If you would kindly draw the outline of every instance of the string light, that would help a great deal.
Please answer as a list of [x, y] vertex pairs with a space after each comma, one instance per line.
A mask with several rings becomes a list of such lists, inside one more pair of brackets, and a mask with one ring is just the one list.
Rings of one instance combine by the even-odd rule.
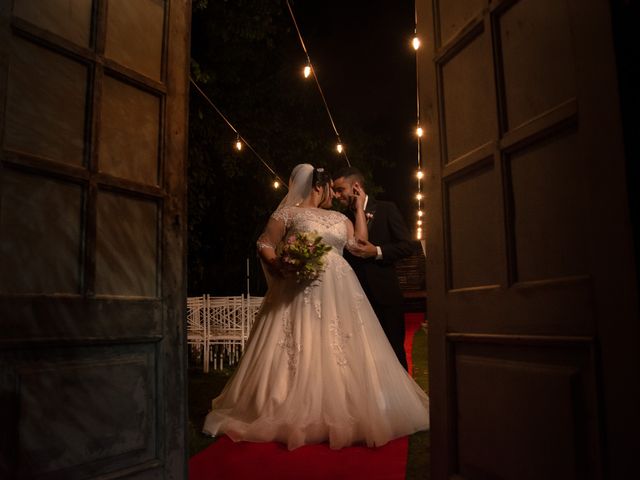
[[[421, 163], [420, 154], [420, 140], [424, 134], [423, 128], [419, 124], [420, 116], [418, 70], [416, 56], [416, 84], [418, 125], [415, 131], [418, 138], [418, 168], [416, 175], [418, 182], [418, 192], [415, 197], [418, 201], [418, 217], [422, 217], [424, 213], [421, 208], [421, 201], [423, 198], [421, 191], [421, 181], [424, 176]], [[312, 73], [311, 60], [305, 45], [292, 9], [289, 0], [286, 0], [287, 5], [301, 44], [307, 59], [307, 63], [304, 67], [303, 74], [305, 78], [309, 78]], [[313, 75], [335, 133], [339, 140], [336, 145], [336, 149], [339, 154], [344, 153], [347, 164], [351, 165], [347, 156], [343, 145], [341, 141], [326, 100], [321, 88], [316, 74], [313, 71]], [[213, 107], [218, 113], [237, 134], [237, 139], [234, 147], [239, 151], [242, 151], [243, 145], [240, 135], [237, 131], [198, 86], [190, 76], [190, 80], [196, 88]], [[421, 42], [417, 34], [417, 11], [414, 6], [415, 22], [414, 36], [411, 43], [414, 50], [416, 51], [421, 47]], [[266, 167], [275, 175], [273, 170], [257, 153], [246, 141], [247, 145]], [[418, 225], [417, 234], [419, 239], [421, 238], [422, 228], [421, 229], [422, 221], [418, 219]], [[281, 184], [277, 175], [273, 183], [273, 188], [278, 189]]]
[[245, 139], [240, 136], [239, 132], [199, 86], [190, 75], [189, 80], [200, 94], [234, 132], [237, 136], [237, 140], [235, 146], [236, 150], [241, 150], [243, 146], [243, 143], [248, 147], [264, 166], [276, 179], [276, 181], [278, 185], [282, 184], [286, 186], [278, 175], [271, 166], [267, 163]]
[[416, 174], [417, 180], [417, 188], [418, 192], [416, 196], [418, 212], [417, 213], [418, 217], [416, 235], [418, 240], [422, 240], [422, 222], [421, 218], [424, 214], [422, 207], [423, 194], [422, 193], [422, 180], [424, 176], [421, 154], [421, 140], [424, 135], [424, 130], [421, 125], [420, 110], [419, 78], [418, 57], [417, 52], [421, 45], [421, 42], [417, 32], [417, 26], [418, 22], [417, 15], [417, 9], [414, 2], [414, 35], [411, 43], [413, 48], [416, 53], [415, 67], [416, 75], [416, 126], [415, 133], [417, 137], [417, 170]]
[[286, 0], [286, 4], [290, 13], [290, 15], [297, 33], [301, 46], [307, 58], [307, 64], [304, 69], [305, 78], [308, 78], [312, 72], [317, 87], [324, 104], [328, 116], [339, 143], [337, 147], [338, 153], [343, 154], [348, 166], [351, 166], [350, 162], [346, 153], [343, 148], [340, 140], [340, 136], [332, 116], [326, 99], [319, 82], [317, 74], [314, 69], [313, 72], [311, 68], [312, 63], [297, 22], [292, 8], [290, 4], [289, 0]]

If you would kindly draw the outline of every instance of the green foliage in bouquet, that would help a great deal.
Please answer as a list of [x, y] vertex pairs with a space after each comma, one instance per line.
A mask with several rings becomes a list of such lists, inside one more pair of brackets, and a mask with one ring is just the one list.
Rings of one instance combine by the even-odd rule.
[[285, 241], [281, 248], [280, 259], [286, 266], [291, 268], [295, 272], [298, 283], [307, 282], [311, 282], [317, 279], [324, 268], [324, 257], [333, 248], [322, 242], [322, 237], [315, 232], [297, 232], [287, 236]]

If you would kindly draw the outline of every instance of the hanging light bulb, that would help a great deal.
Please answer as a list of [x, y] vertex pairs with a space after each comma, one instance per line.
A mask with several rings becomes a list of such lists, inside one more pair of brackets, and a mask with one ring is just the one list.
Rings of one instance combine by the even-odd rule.
[[307, 78], [310, 76], [311, 72], [311, 67], [308, 63], [304, 68], [303, 73], [304, 73], [304, 77]]
[[418, 217], [422, 217], [424, 214], [425, 213], [421, 210], [417, 210], [419, 211], [417, 213]]
[[424, 176], [424, 172], [422, 170], [418, 170], [416, 174], [416, 175], [418, 179], [422, 179]]
[[421, 43], [418, 37], [417, 36], [414, 36], [413, 40], [412, 38], [412, 45], [414, 49], [414, 50], [418, 50], [421, 44]]
[[235, 148], [239, 151], [241, 151], [243, 147], [242, 143], [238, 134], [237, 140], [235, 144]]
[[422, 220], [418, 220], [417, 223], [418, 226], [421, 226], [423, 224]]
[[423, 196], [422, 193], [418, 193], [416, 194], [416, 198], [418, 201], [422, 200]]
[[424, 133], [424, 131], [422, 127], [418, 126], [416, 129], [416, 134], [418, 137], [422, 137]]
[[280, 186], [280, 182], [276, 179], [275, 181], [274, 179], [273, 185], [274, 189], [278, 189]]
[[423, 229], [419, 228], [417, 230], [417, 238], [418, 240], [422, 239], [422, 230]]
[[338, 143], [336, 147], [336, 149], [338, 153], [342, 153], [344, 149], [342, 144], [340, 143]]

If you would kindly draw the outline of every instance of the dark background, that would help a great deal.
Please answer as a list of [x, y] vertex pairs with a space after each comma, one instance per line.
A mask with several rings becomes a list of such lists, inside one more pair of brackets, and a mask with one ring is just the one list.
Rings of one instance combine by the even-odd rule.
[[[416, 204], [416, 140], [414, 134], [416, 114], [415, 52], [410, 45], [414, 27], [414, 3], [409, 1], [315, 0], [290, 1], [320, 83], [351, 163], [364, 171], [369, 183], [368, 191], [383, 199], [396, 201], [410, 228], [414, 227]], [[346, 165], [345, 157], [335, 152], [336, 138], [315, 83], [301, 74], [306, 60], [285, 1], [278, 0], [193, 1], [192, 60], [191, 75], [206, 94], [266, 162], [286, 181], [293, 165], [306, 162], [336, 171]], [[251, 294], [263, 294], [265, 287], [256, 257], [255, 242], [269, 216], [286, 191], [272, 189], [273, 176], [246, 147], [241, 153], [232, 149], [237, 136], [193, 87], [191, 91], [189, 139], [189, 294], [236, 295], [246, 291], [246, 258], [251, 262]]]
[[[415, 217], [415, 191], [416, 143], [414, 134], [416, 118], [415, 52], [410, 45], [414, 29], [414, 2], [383, 0], [369, 1], [305, 0], [292, 3], [301, 30], [324, 91], [339, 128], [341, 119], [358, 122], [364, 130], [382, 140], [377, 150], [380, 156], [395, 165], [380, 164], [373, 167], [374, 181], [384, 190], [376, 196], [389, 198], [397, 202], [408, 221]], [[367, 161], [356, 152], [349, 153], [357, 161]]]

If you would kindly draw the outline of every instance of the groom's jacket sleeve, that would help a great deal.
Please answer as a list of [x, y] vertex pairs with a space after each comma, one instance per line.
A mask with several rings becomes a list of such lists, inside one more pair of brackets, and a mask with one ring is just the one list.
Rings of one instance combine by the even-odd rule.
[[401, 259], [412, 255], [415, 250], [415, 246], [408, 228], [402, 217], [402, 216], [395, 203], [387, 202], [385, 206], [387, 207], [387, 222], [389, 233], [389, 240], [382, 243], [380, 246], [382, 253], [382, 261], [392, 263]]

